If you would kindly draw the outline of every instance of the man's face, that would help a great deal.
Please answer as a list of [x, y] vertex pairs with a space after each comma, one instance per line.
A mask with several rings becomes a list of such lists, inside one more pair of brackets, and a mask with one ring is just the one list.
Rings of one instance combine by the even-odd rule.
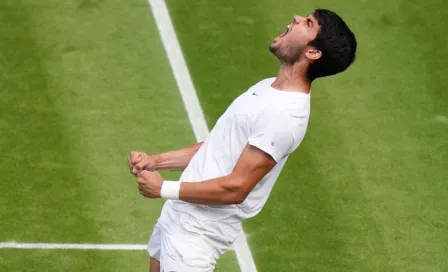
[[294, 16], [292, 22], [287, 26], [287, 30], [282, 34], [274, 39], [273, 43], [270, 46], [270, 51], [280, 59], [284, 63], [292, 64], [300, 59], [305, 48], [307, 50], [307, 44], [315, 39], [319, 31], [319, 26], [317, 20], [311, 15], [306, 17]]

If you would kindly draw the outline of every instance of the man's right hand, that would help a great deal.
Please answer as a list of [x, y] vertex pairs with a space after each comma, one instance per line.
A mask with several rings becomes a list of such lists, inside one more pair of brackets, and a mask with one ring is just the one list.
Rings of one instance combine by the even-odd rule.
[[150, 155], [144, 152], [134, 151], [133, 151], [128, 158], [129, 166], [131, 173], [136, 176], [143, 170], [153, 171], [157, 170], [156, 167], [156, 161], [155, 156]]

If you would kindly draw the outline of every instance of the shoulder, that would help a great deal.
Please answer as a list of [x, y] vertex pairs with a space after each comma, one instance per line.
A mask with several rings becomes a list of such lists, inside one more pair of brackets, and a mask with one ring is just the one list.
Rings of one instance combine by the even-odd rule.
[[257, 82], [254, 86], [261, 86], [259, 87], [271, 86], [271, 85], [275, 80], [277, 78], [273, 77], [269, 77], [271, 78], [266, 78], [261, 80]]
[[250, 91], [254, 89], [255, 88], [262, 88], [268, 86], [269, 86], [274, 82], [276, 78], [275, 77], [272, 77], [268, 78], [262, 79], [257, 82], [256, 82], [249, 87], [248, 91]]
[[271, 77], [263, 79], [258, 82], [260, 84], [269, 84], [269, 85], [273, 83], [275, 81], [276, 77]]

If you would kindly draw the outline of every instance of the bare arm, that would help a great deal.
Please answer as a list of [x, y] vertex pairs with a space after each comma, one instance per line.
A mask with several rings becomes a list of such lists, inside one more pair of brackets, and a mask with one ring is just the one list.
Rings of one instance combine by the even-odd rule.
[[[170, 151], [154, 155], [155, 163], [155, 170], [178, 170], [183, 171], [188, 165], [192, 158], [203, 144], [203, 142], [199, 142], [178, 150]], [[145, 168], [147, 170], [151, 170], [146, 168]]]
[[143, 170], [151, 171], [162, 170], [178, 170], [182, 171], [187, 167], [190, 162], [192, 158], [200, 148], [204, 142], [199, 142], [180, 149], [157, 154], [153, 155], [148, 154], [144, 152], [139, 152], [135, 151], [131, 153], [128, 159], [129, 163], [129, 167], [132, 173], [136, 175]]
[[220, 205], [229, 205], [242, 203], [260, 180], [275, 166], [276, 162], [272, 157], [263, 151], [251, 145], [247, 145], [243, 151], [233, 171], [229, 175], [204, 181], [196, 182], [188, 182], [164, 181], [160, 174], [156, 171], [150, 171], [144, 170], [139, 172], [137, 180], [140, 194], [146, 197], [153, 198], [157, 198], [164, 197], [170, 199], [178, 199], [197, 204]]
[[261, 179], [275, 166], [276, 162], [270, 155], [251, 145], [247, 145], [243, 151], [232, 173], [226, 176], [200, 182], [182, 182], [179, 194], [179, 199], [189, 202], [205, 204], [238, 204], [244, 201], [247, 196]]

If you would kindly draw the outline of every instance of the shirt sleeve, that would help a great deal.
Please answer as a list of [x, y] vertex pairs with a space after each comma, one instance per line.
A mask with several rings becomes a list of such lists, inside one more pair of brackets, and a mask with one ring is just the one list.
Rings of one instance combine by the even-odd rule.
[[271, 156], [277, 163], [290, 153], [294, 145], [294, 137], [292, 127], [291, 129], [292, 124], [288, 121], [289, 117], [285, 114], [281, 113], [276, 113], [268, 112], [260, 115], [251, 123], [251, 129], [248, 141], [249, 144], [262, 150]]

